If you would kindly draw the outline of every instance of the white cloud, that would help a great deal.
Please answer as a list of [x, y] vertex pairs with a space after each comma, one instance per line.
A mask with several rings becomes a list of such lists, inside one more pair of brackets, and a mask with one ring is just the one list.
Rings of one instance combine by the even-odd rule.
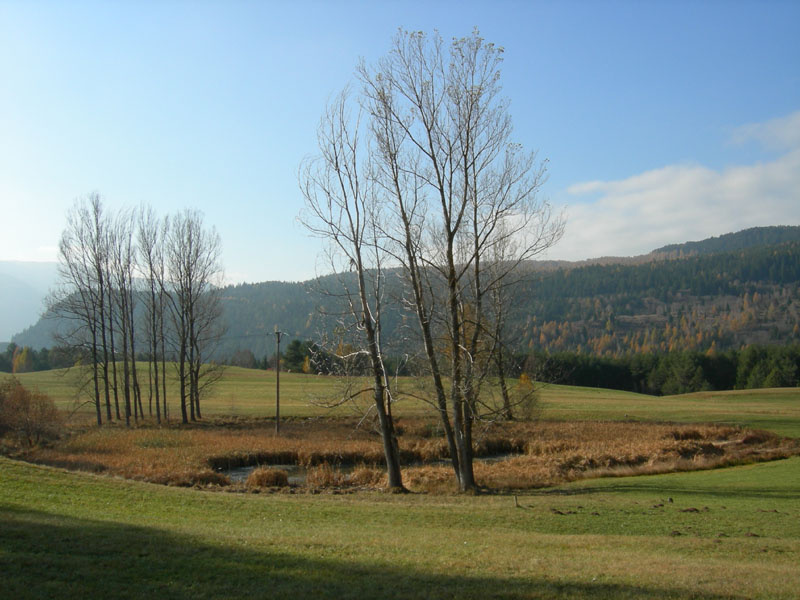
[[605, 256], [625, 256], [642, 254], [667, 244], [702, 239], [756, 226], [800, 224], [800, 111], [786, 118], [747, 126], [746, 135], [766, 143], [781, 144], [792, 149], [773, 161], [728, 168], [718, 171], [699, 165], [673, 165], [635, 175], [622, 180], [582, 182], [571, 186], [566, 190], [572, 201], [567, 210], [567, 228], [563, 240], [547, 254], [550, 258], [576, 260]]
[[773, 119], [768, 122], [747, 124], [737, 128], [732, 134], [732, 142], [742, 144], [752, 141], [757, 141], [765, 147], [772, 150], [783, 150], [800, 148], [800, 110], [785, 117]]

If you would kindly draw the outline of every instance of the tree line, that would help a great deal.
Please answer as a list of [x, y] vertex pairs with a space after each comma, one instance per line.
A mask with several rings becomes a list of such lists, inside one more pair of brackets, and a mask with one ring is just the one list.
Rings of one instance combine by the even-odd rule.
[[696, 392], [779, 387], [796, 387], [800, 385], [800, 344], [782, 346], [749, 346], [743, 349], [718, 352], [678, 351], [674, 352], [633, 354], [617, 357], [604, 357], [595, 355], [565, 352], [553, 353], [538, 351], [518, 357], [517, 364], [524, 365], [523, 369], [543, 381], [554, 383], [629, 391], [654, 395], [670, 395]]
[[[221, 240], [215, 231], [204, 227], [201, 213], [190, 209], [161, 218], [149, 206], [109, 213], [96, 192], [76, 201], [67, 216], [67, 224], [59, 243], [58, 284], [48, 299], [48, 316], [59, 320], [56, 345], [79, 357], [86, 376], [86, 389], [94, 405], [98, 426], [105, 421], [124, 420], [126, 424], [145, 416], [144, 397], [148, 413], [160, 421], [169, 417], [167, 397], [167, 363], [175, 363], [182, 422], [201, 418], [201, 394], [219, 375], [219, 369], [205, 360], [222, 334], [219, 288], [221, 281]], [[147, 372], [142, 373], [136, 358], [146, 356]]]
[[779, 285], [793, 285], [800, 281], [800, 241], [790, 241], [773, 246], [755, 247], [744, 250], [670, 260], [654, 261], [639, 265], [594, 265], [546, 272], [537, 284], [537, 294], [531, 297], [532, 303], [539, 304], [537, 312], [542, 318], [564, 317], [563, 308], [557, 305], [565, 298], [600, 297], [614, 297], [620, 306], [649, 297], [665, 302], [671, 301], [676, 295], [711, 296], [740, 295], [746, 292], [753, 293], [762, 286]]
[[73, 367], [81, 358], [83, 353], [71, 348], [59, 347], [48, 348], [44, 347], [38, 350], [26, 346], [21, 347], [12, 342], [6, 346], [5, 351], [0, 353], [0, 372], [13, 373], [21, 373]]
[[[756, 345], [719, 352], [680, 351], [657, 353], [641, 353], [610, 357], [570, 352], [551, 353], [541, 350], [527, 353], [508, 351], [505, 375], [515, 379], [525, 375], [530, 379], [546, 383], [605, 388], [654, 395], [670, 395], [703, 391], [718, 391], [800, 386], [800, 343], [781, 346]], [[297, 373], [331, 375], [351, 374], [365, 376], [371, 371], [367, 360], [346, 364], [335, 354], [326, 351], [316, 342], [293, 339], [280, 356], [282, 370]], [[83, 356], [72, 348], [39, 349], [21, 348], [11, 343], [0, 356], [0, 372], [19, 373], [71, 367]], [[275, 354], [258, 358], [249, 350], [240, 350], [226, 360], [226, 364], [247, 368], [264, 369], [275, 368]], [[418, 362], [397, 355], [386, 355], [384, 360], [388, 373], [400, 376], [419, 375]], [[145, 361], [149, 358], [142, 353], [137, 359]], [[491, 375], [498, 376], [496, 369]]]
[[775, 246], [752, 248], [741, 251], [671, 260], [655, 261], [640, 265], [593, 265], [571, 269], [561, 269], [543, 274], [530, 287], [537, 293], [522, 296], [519, 311], [524, 314], [537, 315], [540, 321], [565, 321], [582, 319], [596, 311], [595, 304], [599, 300], [603, 309], [612, 314], [635, 314], [648, 310], [648, 302], [656, 302], [663, 305], [679, 302], [682, 298], [739, 297], [756, 293], [767, 294], [787, 288], [795, 289], [800, 278], [800, 242], [794, 241]]
[[[504, 374], [515, 379], [525, 375], [527, 379], [547, 383], [605, 388], [661, 396], [696, 392], [800, 386], [800, 344], [780, 346], [751, 346], [741, 349], [722, 352], [677, 351], [673, 352], [631, 354], [618, 357], [608, 357], [570, 352], [549, 353], [540, 349], [529, 353], [508, 351]], [[341, 374], [354, 367], [340, 364], [338, 356], [325, 352], [317, 343], [293, 339], [281, 355], [281, 368], [288, 371], [313, 374]], [[413, 376], [421, 374], [419, 362], [387, 354], [384, 358], [387, 370], [394, 375]], [[267, 364], [274, 366], [275, 355], [260, 362], [252, 358], [245, 365], [232, 359], [231, 364], [253, 368], [267, 368]], [[362, 360], [353, 371], [360, 375], [369, 375], [369, 361]], [[495, 368], [489, 375], [499, 377], [499, 371]]]

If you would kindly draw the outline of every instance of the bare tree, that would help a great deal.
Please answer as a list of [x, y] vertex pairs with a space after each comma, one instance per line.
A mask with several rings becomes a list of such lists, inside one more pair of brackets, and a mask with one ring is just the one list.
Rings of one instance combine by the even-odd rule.
[[200, 400], [206, 395], [206, 391], [222, 377], [224, 369], [223, 364], [209, 359], [217, 343], [224, 334], [224, 325], [222, 319], [222, 306], [220, 300], [221, 273], [218, 261], [205, 264], [208, 285], [201, 289], [193, 310], [193, 324], [190, 328], [191, 337], [190, 370], [191, 397], [197, 419], [202, 417]]
[[[468, 38], [454, 39], [447, 49], [439, 35], [400, 31], [394, 40], [390, 52], [373, 67], [361, 64], [358, 75], [363, 85], [363, 101], [369, 112], [375, 151], [373, 158], [377, 183], [392, 198], [393, 218], [383, 220], [396, 259], [401, 263], [409, 284], [409, 303], [417, 317], [435, 393], [433, 401], [439, 413], [450, 450], [453, 467], [461, 490], [474, 489], [472, 426], [481, 417], [480, 384], [489, 352], [484, 349], [492, 343], [486, 318], [488, 297], [514, 274], [521, 263], [536, 256], [560, 237], [564, 225], [559, 217], [552, 218], [549, 206], [538, 194], [545, 176], [545, 165], [510, 141], [512, 130], [507, 101], [500, 96], [500, 69], [503, 49], [484, 41], [475, 30]], [[494, 248], [511, 240], [505, 261], [490, 264]]]
[[[373, 405], [378, 416], [390, 489], [403, 489], [398, 445], [392, 414], [392, 398], [381, 347], [381, 314], [383, 303], [383, 262], [385, 257], [380, 223], [383, 218], [381, 190], [376, 189], [372, 178], [369, 147], [362, 138], [360, 128], [360, 113], [351, 114], [346, 90], [329, 105], [318, 129], [319, 156], [304, 163], [300, 171], [301, 188], [306, 200], [306, 211], [300, 221], [313, 233], [329, 241], [329, 256], [334, 272], [340, 273], [341, 292], [347, 307], [344, 330], [355, 331], [362, 341], [343, 355], [343, 360], [367, 355], [371, 371]], [[347, 392], [348, 397], [359, 395], [361, 390]]]
[[173, 343], [176, 351], [182, 419], [184, 423], [201, 418], [200, 405], [201, 394], [207, 387], [206, 383], [218, 379], [221, 367], [204, 367], [202, 361], [204, 354], [223, 333], [219, 324], [221, 313], [218, 296], [222, 273], [220, 264], [221, 242], [215, 230], [208, 230], [203, 227], [202, 216], [197, 210], [185, 210], [172, 218], [166, 238], [165, 257], [167, 268], [168, 303], [172, 320]]
[[[509, 388], [507, 377], [513, 361], [509, 355], [509, 347], [513, 345], [506, 323], [512, 308], [512, 298], [516, 295], [513, 289], [518, 287], [529, 275], [529, 269], [519, 268], [513, 262], [516, 250], [516, 240], [501, 233], [483, 264], [486, 272], [485, 280], [491, 284], [484, 294], [487, 298], [485, 324], [487, 343], [490, 349], [482, 365], [481, 378], [490, 373], [496, 374], [500, 391], [500, 405], [488, 405], [484, 403], [484, 407], [489, 414], [494, 410], [501, 419], [512, 420], [517, 409], [529, 416], [536, 396], [534, 386], [518, 386], [514, 394]], [[502, 224], [497, 227], [502, 231]], [[509, 271], [509, 266], [515, 267]]]
[[130, 424], [131, 415], [137, 421], [143, 415], [136, 363], [136, 331], [135, 308], [136, 296], [134, 292], [135, 250], [133, 244], [133, 216], [130, 211], [124, 210], [117, 214], [114, 224], [110, 231], [109, 240], [111, 271], [111, 279], [113, 283], [113, 298], [116, 307], [115, 314], [117, 331], [121, 340], [122, 359], [123, 395], [125, 403], [125, 416], [126, 424]]
[[[105, 281], [107, 264], [106, 223], [99, 194], [93, 193], [77, 201], [67, 215], [67, 226], [63, 232], [59, 244], [59, 282], [48, 301], [49, 314], [63, 318], [69, 324], [68, 329], [60, 333], [59, 343], [85, 349], [89, 357], [93, 398], [98, 426], [102, 424], [102, 398], [105, 398], [107, 420], [111, 420], [111, 415], [108, 385], [108, 369], [109, 359], [106, 341], [105, 303], [107, 302]], [[101, 384], [104, 390], [101, 396]]]
[[153, 209], [142, 205], [138, 211], [137, 246], [146, 287], [147, 340], [149, 348], [149, 385], [150, 393], [149, 412], [152, 416], [153, 398], [155, 401], [156, 417], [158, 424], [162, 420], [159, 363], [159, 356], [162, 368], [165, 361], [164, 357], [163, 338], [159, 333], [163, 330], [164, 292], [164, 261], [163, 254], [164, 222], [158, 219]]

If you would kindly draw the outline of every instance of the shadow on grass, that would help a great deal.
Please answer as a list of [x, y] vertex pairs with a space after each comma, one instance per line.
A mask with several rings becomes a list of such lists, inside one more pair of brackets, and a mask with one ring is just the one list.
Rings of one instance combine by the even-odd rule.
[[[3, 575], [1, 596], [9, 598], [166, 598], [175, 600], [206, 598], [616, 598], [684, 598], [687, 590], [670, 590], [606, 583], [550, 582], [543, 579], [530, 580], [433, 574], [389, 564], [367, 564], [333, 557], [312, 559], [270, 549], [232, 548], [201, 543], [189, 537], [168, 533], [157, 529], [107, 522], [67, 518], [0, 505], [0, 571]], [[692, 594], [696, 598], [719, 598]]]

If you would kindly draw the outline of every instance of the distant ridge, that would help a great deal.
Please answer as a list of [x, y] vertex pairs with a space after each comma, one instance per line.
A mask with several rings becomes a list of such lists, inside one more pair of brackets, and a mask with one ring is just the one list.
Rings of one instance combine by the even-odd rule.
[[774, 245], [795, 241], [800, 241], [800, 226], [767, 226], [765, 227], [755, 227], [733, 233], [729, 233], [699, 241], [692, 241], [679, 244], [671, 244], [652, 251], [650, 255], [666, 255], [693, 256], [706, 255], [740, 250], [759, 246]]
[[637, 265], [658, 261], [710, 255], [784, 243], [800, 241], [800, 226], [765, 226], [751, 228], [701, 240], [667, 245], [645, 254], [632, 256], [605, 256], [576, 261], [554, 260], [530, 261], [527, 267], [534, 271], [552, 271], [562, 269], [571, 269], [596, 265]]

